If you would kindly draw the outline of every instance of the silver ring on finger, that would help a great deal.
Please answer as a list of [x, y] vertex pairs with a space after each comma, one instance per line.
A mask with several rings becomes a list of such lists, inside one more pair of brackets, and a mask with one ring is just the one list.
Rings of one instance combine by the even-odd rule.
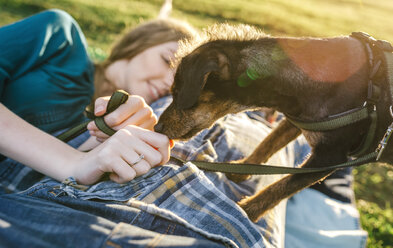
[[132, 167], [137, 164], [142, 160], [144, 159], [144, 155], [142, 154], [140, 154], [137, 160], [137, 161], [134, 162], [129, 165]]

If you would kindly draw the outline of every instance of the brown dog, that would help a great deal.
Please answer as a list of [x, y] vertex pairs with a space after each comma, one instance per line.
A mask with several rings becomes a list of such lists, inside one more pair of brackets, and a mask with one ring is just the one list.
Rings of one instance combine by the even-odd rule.
[[[378, 44], [383, 42], [368, 43], [352, 37], [318, 38], [275, 38], [267, 36], [255, 29], [242, 25], [235, 27], [224, 25], [214, 27], [207, 32], [210, 36], [208, 40], [181, 58], [172, 89], [173, 101], [160, 118], [155, 130], [164, 134], [173, 139], [188, 139], [201, 130], [208, 127], [216, 120], [226, 114], [263, 107], [269, 107], [281, 112], [287, 116], [272, 133], [265, 139], [245, 162], [250, 163], [261, 163], [300, 134], [300, 130], [312, 148], [312, 155], [303, 163], [302, 167], [324, 167], [339, 164], [347, 161], [351, 152], [357, 149], [367, 137], [373, 137], [366, 152], [375, 150], [392, 120], [389, 108], [392, 102], [385, 58]], [[257, 221], [263, 214], [284, 199], [321, 180], [334, 171], [292, 175], [286, 176], [253, 196], [242, 200], [239, 204], [253, 221]], [[317, 131], [299, 124], [333, 119], [365, 108], [367, 117], [327, 130]], [[393, 162], [393, 146], [388, 145], [380, 160], [387, 162]], [[371, 113], [377, 114], [376, 122], [372, 122]], [[368, 136], [368, 131], [373, 124], [376, 128], [370, 131], [374, 135]]]

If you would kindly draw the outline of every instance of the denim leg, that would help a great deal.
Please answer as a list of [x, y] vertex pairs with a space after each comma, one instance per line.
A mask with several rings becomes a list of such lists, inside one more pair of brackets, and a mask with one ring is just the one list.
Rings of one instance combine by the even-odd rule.
[[106, 237], [110, 234], [110, 230], [114, 228], [115, 224], [105, 219], [80, 211], [75, 210], [49, 201], [21, 195], [10, 194], [1, 196], [0, 201], [0, 220], [1, 224], [0, 235], [0, 246], [5, 247], [93, 247], [97, 247], [105, 241]]
[[[53, 191], [46, 191], [54, 197], [62, 198], [65, 204], [25, 195], [9, 194], [0, 196], [0, 247], [114, 247], [144, 247], [148, 246], [161, 247], [223, 247], [218, 244], [205, 239], [199, 239], [174, 235], [147, 230], [127, 223], [139, 215], [140, 210], [119, 204], [115, 204], [80, 200], [67, 197], [55, 196], [59, 192]], [[170, 230], [171, 223], [161, 222], [163, 226], [168, 225], [166, 229]]]

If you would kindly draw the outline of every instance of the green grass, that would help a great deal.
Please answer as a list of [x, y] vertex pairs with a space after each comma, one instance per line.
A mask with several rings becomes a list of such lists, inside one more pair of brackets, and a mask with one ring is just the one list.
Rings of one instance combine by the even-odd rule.
[[[197, 28], [203, 28], [210, 24], [218, 22], [239, 23], [247, 23], [258, 27], [272, 35], [287, 36], [327, 36], [346, 35], [354, 31], [365, 31], [377, 38], [393, 42], [393, 1], [388, 0], [262, 0], [174, 0], [172, 16], [189, 22]], [[90, 48], [89, 52], [99, 59], [106, 55], [112, 44], [123, 32], [142, 21], [154, 18], [160, 9], [163, 0], [27, 0], [0, 0], [0, 26], [12, 22], [45, 9], [56, 8], [62, 9], [70, 13], [79, 23], [87, 38]], [[368, 247], [393, 247], [393, 168], [380, 165], [367, 165], [355, 169], [355, 194], [363, 228], [368, 231], [369, 235]]]
[[390, 165], [371, 164], [361, 166], [354, 171], [355, 175], [355, 193], [357, 200], [357, 206], [360, 212], [362, 226], [369, 234], [368, 247], [393, 247], [393, 199], [392, 195], [393, 183], [393, 169]]

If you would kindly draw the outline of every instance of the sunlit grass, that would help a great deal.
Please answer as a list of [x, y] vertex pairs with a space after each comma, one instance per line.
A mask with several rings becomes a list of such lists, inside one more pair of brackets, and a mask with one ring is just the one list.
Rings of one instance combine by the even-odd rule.
[[360, 217], [363, 228], [369, 233], [368, 247], [373, 247], [389, 248], [393, 247], [393, 210], [391, 205], [387, 204], [383, 207], [381, 207], [377, 204], [373, 202], [369, 202], [362, 200], [357, 200], [357, 206], [360, 212]]
[[[269, 34], [284, 36], [332, 36], [347, 35], [354, 31], [365, 31], [377, 38], [393, 42], [393, 0], [246, 0], [173, 0], [173, 11], [172, 16], [189, 22], [197, 28], [203, 28], [215, 22], [246, 23], [257, 26]], [[145, 20], [155, 18], [164, 0], [17, 0], [0, 0], [0, 26], [20, 19], [45, 9], [56, 8], [63, 9], [69, 13], [77, 20], [85, 34], [90, 45], [89, 52], [95, 60], [99, 60], [106, 56], [111, 44], [126, 30]], [[355, 178], [355, 192], [363, 228], [369, 232], [368, 248], [381, 247], [393, 247], [393, 232], [392, 228], [393, 218], [393, 168], [377, 165], [365, 165], [354, 170]]]
[[393, 176], [393, 170], [391, 166], [378, 164], [368, 164], [357, 168], [354, 170], [355, 182], [355, 193], [357, 200], [357, 206], [360, 212], [362, 226], [369, 234], [368, 247], [372, 248], [377, 247], [393, 247]]

